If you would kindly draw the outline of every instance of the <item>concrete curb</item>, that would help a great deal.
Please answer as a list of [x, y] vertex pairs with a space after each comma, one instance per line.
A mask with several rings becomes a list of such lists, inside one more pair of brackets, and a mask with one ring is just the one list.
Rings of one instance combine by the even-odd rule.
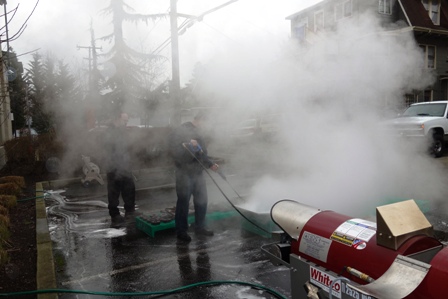
[[[40, 186], [42, 191], [44, 187], [46, 190], [50, 190], [62, 188], [68, 185], [78, 182], [80, 182], [81, 178], [71, 178], [67, 179], [63, 179], [50, 181], [43, 181], [36, 184], [41, 184]], [[38, 190], [36, 185], [36, 191]]]
[[[56, 280], [52, 248], [52, 242], [49, 233], [46, 211], [45, 201], [42, 182], [38, 182], [36, 185], [36, 234], [37, 256], [37, 270], [36, 274], [37, 290], [52, 289], [56, 289]], [[36, 298], [43, 299], [57, 299], [58, 295], [54, 292], [49, 294], [38, 294]]]

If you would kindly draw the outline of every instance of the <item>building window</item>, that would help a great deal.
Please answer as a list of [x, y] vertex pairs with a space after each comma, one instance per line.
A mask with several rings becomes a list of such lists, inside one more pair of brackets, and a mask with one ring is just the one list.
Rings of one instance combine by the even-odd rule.
[[352, 1], [350, 0], [351, 1], [346, 1], [344, 4], [344, 17], [348, 17], [352, 15]]
[[414, 92], [415, 93], [405, 94], [405, 103], [406, 107], [409, 106], [414, 103], [418, 102], [418, 95]]
[[308, 26], [308, 23], [303, 22], [298, 24], [294, 27], [294, 34], [295, 38], [296, 38], [301, 42], [305, 41], [306, 39], [306, 34]]
[[448, 100], [448, 77], [447, 79], [446, 77], [441, 80], [442, 88], [442, 97], [444, 97], [440, 100]]
[[384, 14], [392, 14], [392, 0], [379, 0], [379, 5], [378, 9], [379, 13]]
[[438, 25], [440, 24], [440, 12], [441, 0], [422, 0], [422, 3], [433, 23], [433, 24]]
[[350, 17], [352, 14], [352, 0], [348, 0], [337, 4], [335, 6], [335, 20], [337, 21], [341, 19], [346, 17]]
[[435, 65], [436, 57], [436, 50], [435, 46], [425, 45], [420, 45], [420, 47], [422, 50], [424, 54], [425, 62], [425, 67], [433, 69], [436, 68], [436, 63]]
[[323, 11], [319, 11], [314, 14], [314, 32], [321, 31], [324, 29], [324, 13]]
[[417, 91], [415, 99], [417, 103], [420, 102], [428, 102], [433, 101], [433, 90], [422, 90], [418, 92]]
[[423, 98], [424, 102], [434, 101], [433, 100], [433, 90], [424, 90], [424, 100]]
[[343, 5], [341, 4], [336, 4], [335, 7], [335, 20], [337, 21], [343, 18]]

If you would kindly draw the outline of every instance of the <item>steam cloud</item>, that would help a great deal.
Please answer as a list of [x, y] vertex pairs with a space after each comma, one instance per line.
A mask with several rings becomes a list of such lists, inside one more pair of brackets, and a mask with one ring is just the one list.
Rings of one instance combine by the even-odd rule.
[[224, 47], [207, 61], [202, 61], [206, 73], [201, 78], [203, 92], [214, 95], [216, 106], [222, 107], [222, 116], [227, 123], [235, 124], [254, 113], [280, 113], [281, 117], [281, 131], [274, 148], [270, 150], [254, 147], [250, 150], [241, 149], [232, 152], [232, 160], [252, 160], [254, 164], [276, 165], [276, 169], [266, 169], [266, 174], [249, 189], [247, 208], [255, 211], [268, 212], [276, 201], [288, 198], [322, 209], [330, 209], [349, 215], [373, 214], [376, 206], [384, 204], [393, 199], [409, 199], [426, 200], [438, 205], [444, 198], [445, 181], [440, 163], [425, 153], [417, 152], [413, 146], [389, 137], [380, 130], [380, 121], [401, 109], [402, 97], [404, 93], [428, 87], [435, 78], [424, 70], [423, 56], [410, 31], [386, 35], [374, 16], [367, 15], [354, 20], [348, 19], [334, 32], [312, 36], [312, 43], [300, 48], [296, 42], [286, 39], [279, 45], [274, 38], [270, 39], [255, 34]]
[[[313, 44], [300, 48], [294, 43], [285, 43], [283, 48], [279, 49], [263, 40], [248, 41], [233, 48], [226, 48], [208, 63], [207, 85], [216, 94], [221, 96], [222, 106], [232, 110], [232, 114], [241, 120], [242, 111], [282, 112], [282, 131], [274, 151], [266, 151], [259, 158], [259, 163], [275, 164], [283, 169], [282, 174], [265, 175], [250, 189], [247, 209], [267, 213], [276, 201], [288, 198], [319, 208], [333, 210], [349, 215], [372, 215], [376, 206], [388, 203], [395, 199], [429, 200], [434, 204], [442, 200], [445, 183], [440, 164], [426, 153], [416, 151], [415, 147], [398, 141], [382, 132], [380, 124], [388, 115], [385, 107], [394, 112], [399, 111], [403, 93], [428, 87], [435, 80], [432, 75], [424, 71], [423, 56], [411, 33], [384, 34], [374, 16], [366, 15], [355, 20], [348, 20], [333, 33], [315, 35]], [[254, 152], [234, 151], [242, 159], [253, 159], [257, 156]]]

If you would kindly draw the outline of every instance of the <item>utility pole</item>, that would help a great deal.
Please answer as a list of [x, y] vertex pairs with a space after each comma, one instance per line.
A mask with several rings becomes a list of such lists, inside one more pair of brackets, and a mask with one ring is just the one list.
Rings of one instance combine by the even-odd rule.
[[95, 89], [94, 86], [95, 84], [94, 79], [92, 75], [92, 71], [96, 71], [97, 69], [97, 55], [96, 50], [100, 50], [102, 49], [101, 47], [89, 46], [77, 46], [78, 49], [88, 49], [89, 51], [89, 57], [85, 59], [87, 59], [89, 63], [89, 91], [93, 91]]
[[9, 53], [10, 49], [9, 44], [9, 34], [7, 12], [6, 6], [8, 1], [4, 0], [0, 0], [0, 5], [4, 6], [4, 13], [6, 36], [6, 43], [7, 47], [6, 52], [6, 59], [2, 56], [2, 51], [0, 51], [0, 143], [2, 144], [6, 141], [12, 139], [12, 131], [11, 112], [9, 90], [9, 83], [4, 74], [8, 72], [10, 64], [9, 57]]
[[170, 96], [172, 103], [173, 107], [173, 111], [171, 120], [170, 125], [175, 126], [179, 126], [181, 121], [180, 114], [180, 86], [179, 63], [179, 50], [178, 41], [177, 8], [177, 0], [170, 0], [170, 17], [171, 39], [172, 65], [172, 78], [170, 86]]
[[28, 91], [30, 82], [27, 79], [25, 82], [25, 92], [26, 104], [27, 114], [26, 121], [28, 128], [28, 133], [31, 137], [31, 125], [32, 121], [31, 108], [31, 103], [29, 97]]
[[[179, 45], [178, 38], [180, 30], [184, 31], [188, 27], [192, 26], [194, 21], [202, 21], [205, 15], [209, 14], [239, 0], [231, 0], [225, 3], [207, 11], [198, 16], [194, 16], [183, 14], [178, 14], [177, 9], [177, 0], [170, 0], [170, 19], [171, 37], [172, 71], [172, 78], [170, 86], [170, 97], [172, 101], [173, 109], [172, 117], [170, 123], [172, 126], [176, 126], [180, 125], [181, 120], [180, 113], [180, 82], [179, 59]], [[192, 20], [181, 28], [178, 28], [177, 20], [178, 16], [184, 17]]]
[[6, 38], [7, 48], [6, 52], [7, 70], [10, 64], [9, 59], [9, 53], [10, 49], [9, 42], [9, 37], [8, 22], [9, 24], [7, 17], [7, 7], [6, 9], [7, 1], [5, 0], [0, 0], [0, 5], [4, 5], [4, 14], [5, 22]]
[[89, 89], [87, 93], [87, 97], [88, 101], [86, 101], [84, 109], [86, 114], [86, 125], [87, 129], [91, 129], [95, 127], [96, 123], [96, 112], [98, 104], [99, 92], [98, 82], [99, 78], [98, 75], [97, 54], [97, 50], [101, 50], [101, 47], [96, 47], [94, 33], [92, 25], [91, 28], [91, 46], [77, 46], [78, 49], [88, 49], [89, 53], [89, 59], [88, 57], [89, 65]]

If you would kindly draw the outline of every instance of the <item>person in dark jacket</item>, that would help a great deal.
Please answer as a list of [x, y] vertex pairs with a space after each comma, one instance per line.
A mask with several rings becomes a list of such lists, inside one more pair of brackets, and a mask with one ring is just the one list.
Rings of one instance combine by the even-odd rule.
[[[107, 174], [108, 207], [113, 226], [124, 222], [126, 218], [132, 218], [135, 213], [135, 186], [131, 169], [129, 146], [128, 135], [126, 130], [126, 126], [128, 121], [128, 115], [120, 111], [116, 116], [111, 126], [106, 131], [106, 137], [105, 148], [108, 153]], [[124, 202], [125, 219], [120, 213], [118, 208], [120, 193]]]
[[207, 229], [205, 225], [205, 219], [207, 211], [208, 199], [206, 184], [202, 169], [206, 168], [217, 172], [219, 166], [211, 161], [208, 156], [206, 145], [199, 131], [203, 123], [206, 119], [206, 115], [200, 112], [193, 121], [184, 123], [172, 132], [169, 142], [170, 151], [174, 160], [176, 175], [176, 185], [177, 201], [175, 213], [175, 226], [178, 240], [190, 242], [191, 238], [188, 233], [188, 224], [189, 202], [192, 195], [193, 199], [195, 214], [195, 235], [213, 236], [213, 231]]

